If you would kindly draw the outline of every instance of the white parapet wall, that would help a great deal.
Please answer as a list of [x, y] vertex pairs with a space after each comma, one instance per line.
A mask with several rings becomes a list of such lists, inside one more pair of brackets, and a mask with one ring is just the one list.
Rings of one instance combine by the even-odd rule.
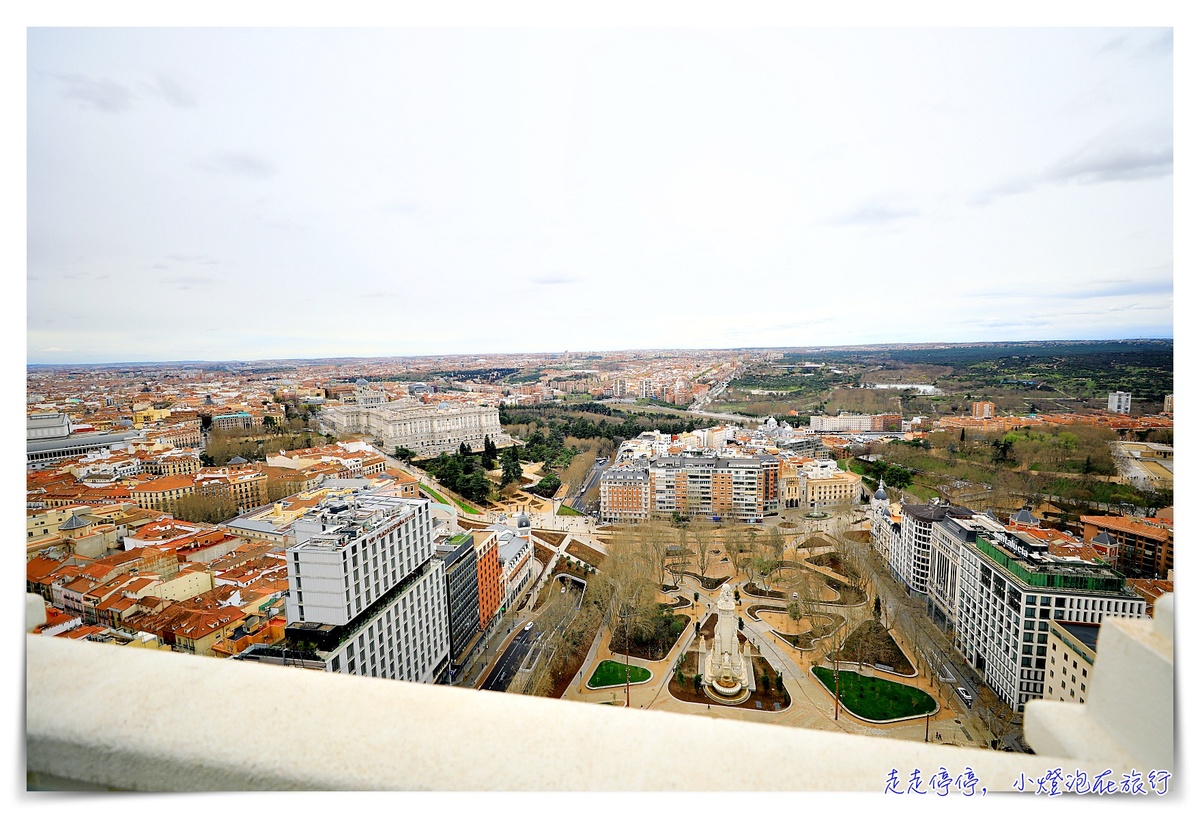
[[1035, 751], [1080, 760], [1104, 759], [1118, 764], [1113, 770], [1174, 771], [1174, 714], [1173, 593], [1158, 599], [1153, 620], [1106, 617], [1099, 632], [1092, 684], [1085, 704], [1033, 700], [1026, 705], [1025, 726], [1026, 739]]
[[[883, 792], [891, 776], [903, 793], [917, 769], [926, 783], [942, 768], [952, 779], [974, 778], [977, 793], [1011, 790], [1019, 780], [1078, 763], [1069, 759], [988, 751], [654, 711], [628, 711], [609, 706], [419, 684], [111, 646], [29, 634], [26, 638], [26, 786], [34, 790], [222, 791], [270, 790], [599, 791], [710, 791], [717, 790]], [[1127, 762], [1123, 754], [1090, 760], [1094, 772]], [[710, 748], [721, 767], [701, 760], [695, 748]], [[28, 622], [36, 623], [41, 600], [31, 598]]]

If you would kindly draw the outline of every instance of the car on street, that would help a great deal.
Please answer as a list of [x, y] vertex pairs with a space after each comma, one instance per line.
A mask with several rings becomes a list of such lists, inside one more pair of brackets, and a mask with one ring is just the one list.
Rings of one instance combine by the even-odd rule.
[[530, 630], [532, 628], [533, 624], [531, 621], [524, 626], [523, 630], [526, 631]]
[[972, 708], [973, 696], [965, 687], [959, 687], [956, 689], [959, 696], [967, 706], [968, 708]]

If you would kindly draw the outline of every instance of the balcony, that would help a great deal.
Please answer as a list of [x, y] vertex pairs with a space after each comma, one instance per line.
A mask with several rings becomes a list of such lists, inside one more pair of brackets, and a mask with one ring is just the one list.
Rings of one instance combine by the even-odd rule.
[[[1126, 621], [1101, 633], [1092, 699], [1085, 706], [1035, 701], [1028, 709], [1029, 741], [1054, 755], [1032, 756], [655, 711], [630, 711], [599, 705], [408, 683], [111, 646], [43, 636], [26, 635], [26, 786], [32, 790], [218, 791], [279, 790], [592, 791], [825, 791], [882, 793], [893, 771], [903, 793], [915, 768], [927, 779], [943, 766], [953, 779], [968, 768], [988, 792], [1011, 791], [1054, 768], [1089, 772], [1170, 769], [1173, 672], [1169, 597], [1156, 621]], [[28, 629], [45, 616], [42, 599], [31, 595], [27, 607]], [[1148, 686], [1165, 696], [1130, 695], [1125, 685], [1136, 682], [1139, 694]]]

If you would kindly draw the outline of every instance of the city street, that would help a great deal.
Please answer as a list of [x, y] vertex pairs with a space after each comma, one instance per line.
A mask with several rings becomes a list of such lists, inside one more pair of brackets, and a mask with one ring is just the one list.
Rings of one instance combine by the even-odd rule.
[[541, 633], [536, 623], [532, 628], [526, 630], [522, 628], [503, 651], [479, 689], [498, 691], [505, 691], [516, 676], [530, 650]]

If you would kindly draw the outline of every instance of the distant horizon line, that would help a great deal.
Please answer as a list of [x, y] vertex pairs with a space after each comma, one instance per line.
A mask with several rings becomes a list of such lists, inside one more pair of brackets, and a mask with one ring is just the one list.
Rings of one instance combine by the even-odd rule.
[[733, 353], [779, 351], [821, 352], [826, 351], [938, 348], [995, 346], [1023, 346], [1081, 344], [1121, 344], [1155, 342], [1175, 342], [1172, 336], [1145, 336], [1129, 338], [960, 341], [883, 342], [863, 344], [715, 347], [655, 347], [612, 349], [587, 349], [556, 351], [538, 351], [439, 353], [383, 355], [251, 358], [206, 359], [121, 360], [88, 362], [72, 361], [26, 363], [27, 368], [89, 367], [258, 364], [316, 362], [342, 362], [436, 358], [459, 358], [501, 356], [552, 356], [641, 353], [729, 352]]

